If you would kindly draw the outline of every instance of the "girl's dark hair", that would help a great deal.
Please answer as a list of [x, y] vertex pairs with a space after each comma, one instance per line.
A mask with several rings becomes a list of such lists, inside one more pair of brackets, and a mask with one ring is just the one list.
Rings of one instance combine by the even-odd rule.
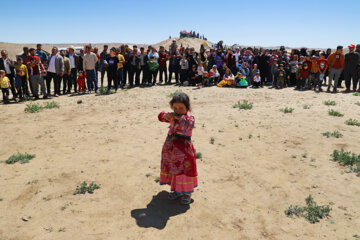
[[190, 100], [188, 95], [182, 92], [178, 93], [176, 93], [173, 97], [171, 101], [169, 102], [171, 109], [173, 105], [175, 103], [183, 103], [189, 112], [190, 110], [191, 112]]

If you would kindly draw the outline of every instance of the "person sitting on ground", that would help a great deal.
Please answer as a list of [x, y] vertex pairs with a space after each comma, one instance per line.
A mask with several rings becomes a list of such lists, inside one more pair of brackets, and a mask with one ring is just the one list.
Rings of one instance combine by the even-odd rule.
[[238, 72], [235, 78], [236, 87], [245, 88], [247, 88], [249, 85], [246, 79], [246, 75], [245, 77], [241, 72]]
[[258, 71], [253, 78], [253, 87], [255, 88], [259, 88], [261, 85], [261, 80], [260, 71]]
[[217, 66], [215, 65], [214, 64], [211, 70], [210, 69], [209, 75], [210, 81], [216, 84], [217, 84], [219, 80], [220, 74], [217, 69]]
[[233, 86], [235, 82], [234, 79], [234, 75], [232, 74], [230, 69], [228, 67], [225, 71], [225, 73], [223, 77], [223, 80], [219, 83], [217, 85], [218, 87], [229, 86]]
[[193, 65], [191, 69], [188, 74], [188, 78], [190, 82], [191, 87], [192, 86], [195, 86], [198, 80], [199, 75], [198, 74], [196, 65]]

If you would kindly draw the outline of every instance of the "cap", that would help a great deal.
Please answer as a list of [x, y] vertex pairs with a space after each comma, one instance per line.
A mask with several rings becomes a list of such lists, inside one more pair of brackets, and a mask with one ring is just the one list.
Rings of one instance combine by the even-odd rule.
[[351, 44], [347, 47], [350, 48], [355, 48], [355, 45], [353, 44]]

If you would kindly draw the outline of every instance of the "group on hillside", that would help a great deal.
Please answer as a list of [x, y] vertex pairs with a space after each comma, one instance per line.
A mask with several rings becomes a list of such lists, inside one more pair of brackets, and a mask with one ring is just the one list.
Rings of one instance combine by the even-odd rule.
[[356, 46], [352, 44], [348, 46], [349, 52], [344, 55], [342, 46], [338, 46], [334, 53], [329, 48], [325, 53], [319, 50], [293, 49], [289, 52], [282, 47], [278, 49], [246, 48], [225, 48], [220, 44], [215, 48], [208, 49], [202, 44], [198, 52], [193, 48], [184, 48], [181, 44], [179, 47], [174, 39], [168, 49], [162, 46], [158, 50], [150, 45], [146, 50], [143, 46], [139, 49], [135, 44], [131, 50], [128, 45], [122, 45], [118, 48], [113, 47], [109, 50], [109, 46], [105, 45], [102, 52], [88, 44], [78, 54], [73, 47], [59, 51], [57, 47], [53, 47], [50, 55], [42, 50], [42, 45], [38, 43], [36, 49], [24, 47], [23, 52], [15, 61], [9, 58], [6, 50], [1, 50], [0, 67], [0, 82], [4, 103], [9, 103], [11, 90], [13, 100], [17, 102], [27, 98], [39, 99], [40, 95], [45, 98], [73, 93], [98, 92], [98, 80], [100, 80], [100, 87], [104, 87], [104, 79], [107, 74], [107, 93], [113, 88], [116, 92], [118, 88], [149, 87], [156, 85], [171, 84], [174, 79], [176, 84], [182, 86], [195, 86], [202, 87], [211, 85], [246, 88], [250, 86], [255, 88], [267, 86], [278, 89], [292, 87], [297, 90], [309, 90], [322, 91], [322, 86], [327, 86], [327, 91], [336, 93], [342, 86], [342, 80], [345, 80], [345, 92], [359, 91], [360, 63], [360, 43]]

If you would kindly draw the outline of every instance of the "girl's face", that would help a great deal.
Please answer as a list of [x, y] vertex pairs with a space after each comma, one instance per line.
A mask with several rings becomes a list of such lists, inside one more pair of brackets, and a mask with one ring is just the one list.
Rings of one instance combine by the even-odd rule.
[[183, 115], [187, 113], [187, 109], [185, 105], [184, 104], [179, 102], [175, 102], [174, 104], [173, 102], [172, 108], [176, 114]]

